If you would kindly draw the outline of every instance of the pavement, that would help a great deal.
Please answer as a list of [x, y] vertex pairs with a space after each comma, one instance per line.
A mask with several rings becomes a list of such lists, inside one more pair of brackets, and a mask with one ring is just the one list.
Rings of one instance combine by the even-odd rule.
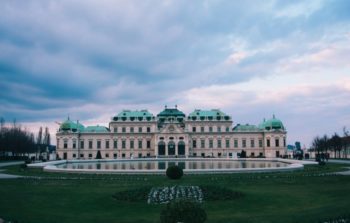
[[[6, 169], [0, 169], [0, 174], [0, 179], [12, 179], [21, 178], [22, 176], [7, 174], [1, 173], [1, 171], [3, 171]], [[14, 162], [4, 162], [0, 163], [0, 168], [8, 166], [23, 164], [25, 162], [23, 161], [18, 161]]]

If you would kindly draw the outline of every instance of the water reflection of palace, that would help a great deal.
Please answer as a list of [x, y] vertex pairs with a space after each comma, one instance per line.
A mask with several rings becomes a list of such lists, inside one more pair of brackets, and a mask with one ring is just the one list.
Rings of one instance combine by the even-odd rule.
[[112, 118], [108, 127], [102, 126], [85, 126], [78, 122], [68, 119], [61, 124], [57, 135], [57, 152], [59, 157], [63, 159], [93, 159], [101, 157], [103, 159], [130, 158], [155, 157], [238, 157], [243, 150], [247, 157], [265, 157], [269, 158], [282, 156], [286, 154], [286, 130], [282, 122], [274, 116], [270, 119], [262, 121], [259, 125], [239, 124], [233, 125], [232, 117], [217, 109], [207, 110], [195, 110], [187, 116], [176, 108], [166, 108], [156, 116], [145, 110], [136, 111], [124, 110]]

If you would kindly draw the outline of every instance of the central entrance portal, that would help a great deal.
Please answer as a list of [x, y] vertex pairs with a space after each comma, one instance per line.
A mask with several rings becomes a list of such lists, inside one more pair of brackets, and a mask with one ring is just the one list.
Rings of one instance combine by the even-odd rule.
[[175, 143], [172, 141], [171, 140], [168, 144], [168, 155], [175, 155]]
[[178, 144], [178, 155], [185, 155], [185, 142], [184, 141], [180, 141]]
[[162, 141], [161, 140], [158, 144], [158, 155], [164, 156], [165, 154], [165, 143]]

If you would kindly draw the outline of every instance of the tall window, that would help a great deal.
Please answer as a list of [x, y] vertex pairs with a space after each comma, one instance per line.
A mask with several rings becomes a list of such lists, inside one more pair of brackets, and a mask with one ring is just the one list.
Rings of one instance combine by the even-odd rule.
[[198, 147], [196, 146], [197, 142], [195, 139], [194, 139], [192, 142], [192, 147], [194, 148]]
[[218, 138], [217, 143], [218, 148], [221, 148], [222, 146], [222, 142], [220, 138], [219, 140]]
[[109, 140], [106, 140], [105, 143], [105, 148], [108, 149], [109, 149]]
[[259, 139], [259, 147], [263, 147], [263, 143], [262, 139]]
[[142, 131], [142, 127], [139, 127], [138, 130], [139, 133], [143, 132]]
[[266, 143], [268, 148], [269, 146], [270, 148], [270, 139], [267, 139]]
[[201, 126], [201, 132], [204, 132], [204, 126]]
[[229, 148], [230, 146], [230, 140], [228, 139], [225, 140], [226, 148]]
[[122, 132], [125, 133], [126, 132], [126, 128], [124, 127], [122, 127]]
[[283, 146], [286, 147], [286, 138], [283, 138]]
[[97, 149], [100, 149], [101, 147], [101, 141], [99, 139], [97, 142]]
[[221, 132], [221, 127], [219, 125], [217, 128], [217, 132]]
[[213, 127], [211, 125], [209, 128], [209, 132], [213, 132]]
[[238, 148], [238, 139], [234, 139], [234, 148]]
[[93, 145], [93, 141], [91, 140], [89, 140], [89, 149], [92, 149]]
[[138, 140], [138, 148], [141, 149], [142, 149], [142, 140]]
[[205, 148], [205, 140], [203, 139], [201, 139], [201, 148]]
[[133, 133], [134, 133], [134, 127], [130, 127], [130, 132]]
[[226, 132], [229, 132], [230, 131], [230, 127], [226, 127]]
[[196, 127], [192, 127], [192, 132], [196, 132]]
[[117, 149], [118, 147], [118, 145], [117, 140], [114, 140], [113, 145], [114, 149]]
[[118, 127], [115, 127], [114, 129], [114, 133], [117, 133], [118, 131]]
[[130, 148], [133, 149], [134, 149], [134, 140], [130, 140]]
[[149, 140], [147, 140], [147, 149], [150, 149], [151, 147], [151, 141]]
[[73, 140], [73, 146], [72, 144], [74, 150], [76, 147], [76, 142], [77, 141]]
[[67, 149], [68, 147], [68, 142], [65, 138], [64, 143], [64, 149]]
[[213, 140], [211, 139], [209, 139], [209, 148], [213, 148]]
[[147, 133], [150, 133], [151, 131], [150, 127], [147, 127]]
[[124, 140], [122, 140], [122, 149], [125, 149], [126, 147], [126, 141]]
[[245, 148], [246, 148], [246, 139], [243, 139], [242, 142], [242, 147]]
[[253, 148], [255, 147], [255, 143], [254, 139], [251, 139], [251, 141], [250, 145], [251, 143], [250, 147]]
[[83, 149], [84, 149], [84, 140], [81, 140], [80, 143], [80, 148]]
[[278, 147], [279, 147], [279, 139], [275, 139], [275, 146]]

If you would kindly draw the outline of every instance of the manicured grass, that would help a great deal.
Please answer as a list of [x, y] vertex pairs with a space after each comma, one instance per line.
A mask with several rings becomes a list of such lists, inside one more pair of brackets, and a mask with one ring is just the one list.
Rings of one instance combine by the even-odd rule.
[[311, 166], [302, 171], [287, 173], [233, 174], [207, 175], [185, 175], [179, 180], [170, 180], [165, 176], [134, 175], [128, 176], [113, 175], [69, 174], [44, 173], [40, 170], [20, 170], [19, 166], [6, 167], [8, 173], [43, 177], [39, 179], [26, 179], [0, 180], [0, 217], [9, 220], [15, 220], [28, 223], [41, 222], [56, 222], [65, 223], [72, 222], [76, 223], [81, 222], [87, 223], [92, 222], [158, 222], [161, 209], [164, 205], [148, 205], [146, 201], [128, 202], [114, 200], [112, 195], [119, 191], [123, 191], [144, 186], [195, 185], [218, 185], [244, 193], [244, 196], [234, 200], [224, 201], [207, 201], [203, 204], [208, 216], [207, 222], [257, 222], [261, 223], [268, 222], [313, 222], [350, 213], [350, 176], [336, 176], [323, 174], [341, 170], [344, 165], [329, 164], [324, 167]]

